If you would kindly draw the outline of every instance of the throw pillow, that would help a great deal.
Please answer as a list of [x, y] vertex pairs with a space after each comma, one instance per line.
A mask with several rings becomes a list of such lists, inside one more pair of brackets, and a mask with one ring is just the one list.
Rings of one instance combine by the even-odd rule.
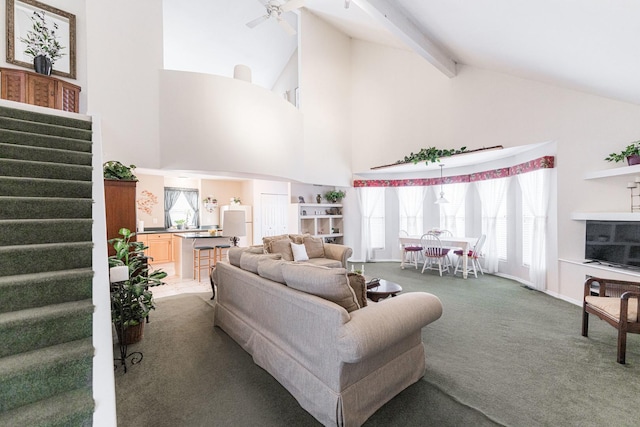
[[246, 251], [246, 248], [237, 247], [233, 247], [229, 249], [228, 254], [229, 262], [233, 265], [237, 267], [240, 267], [240, 260], [242, 253]]
[[291, 242], [291, 248], [293, 255], [294, 262], [295, 261], [305, 261], [309, 260], [309, 256], [307, 254], [304, 244], [298, 244]]
[[308, 236], [310, 236], [310, 234], [290, 234], [288, 235], [291, 241], [297, 244], [301, 244], [304, 242], [304, 238]]
[[359, 306], [353, 289], [349, 286], [347, 278], [346, 269], [342, 268], [330, 268], [303, 263], [298, 264], [294, 263], [287, 263], [282, 265], [282, 272], [287, 286], [331, 301], [343, 307], [349, 312], [357, 310]]
[[260, 276], [273, 281], [280, 283], [285, 284], [285, 282], [282, 271], [282, 265], [287, 262], [281, 259], [277, 260], [269, 258], [263, 258], [258, 261], [257, 269]]
[[367, 307], [366, 282], [364, 276], [354, 273], [348, 273], [349, 284], [353, 290], [357, 299], [360, 308]]
[[247, 251], [243, 251], [240, 258], [240, 268], [251, 272], [258, 275], [258, 264], [260, 260], [265, 258], [272, 259], [280, 259], [280, 254], [253, 254]]
[[315, 237], [309, 236], [305, 236], [303, 240], [305, 248], [309, 258], [324, 258], [325, 256], [323, 239]]
[[291, 242], [288, 237], [287, 238], [278, 240], [271, 242], [271, 253], [276, 254], [280, 254], [282, 258], [287, 261], [293, 261], [293, 255], [291, 247]]

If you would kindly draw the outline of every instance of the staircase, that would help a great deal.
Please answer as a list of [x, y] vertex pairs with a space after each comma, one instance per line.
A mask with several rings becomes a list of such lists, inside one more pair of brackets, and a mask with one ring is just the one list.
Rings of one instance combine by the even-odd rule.
[[92, 312], [92, 165], [91, 122], [87, 121], [20, 110], [0, 106], [0, 426], [65, 426], [91, 425], [94, 408], [92, 393]]

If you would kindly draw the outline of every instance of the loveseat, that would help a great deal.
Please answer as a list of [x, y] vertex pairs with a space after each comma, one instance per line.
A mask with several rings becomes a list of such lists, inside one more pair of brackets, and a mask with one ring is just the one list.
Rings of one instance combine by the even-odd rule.
[[405, 388], [419, 380], [424, 375], [426, 364], [424, 347], [421, 337], [422, 328], [441, 317], [442, 304], [436, 296], [421, 292], [402, 294], [377, 303], [358, 301], [359, 296], [350, 283], [345, 267], [331, 268], [306, 263], [281, 260], [279, 254], [258, 254], [246, 249], [233, 248], [229, 253], [229, 260], [218, 263], [212, 275], [217, 287], [214, 323], [251, 354], [255, 363], [267, 371], [293, 395], [302, 407], [323, 424], [329, 426], [360, 426], [378, 409]]
[[263, 246], [264, 253], [275, 254], [279, 254], [284, 261], [302, 261], [317, 265], [329, 267], [347, 267], [347, 260], [352, 256], [352, 249], [344, 245], [328, 243], [324, 243], [322, 238], [314, 237], [308, 234], [284, 234], [280, 235], [263, 237]]

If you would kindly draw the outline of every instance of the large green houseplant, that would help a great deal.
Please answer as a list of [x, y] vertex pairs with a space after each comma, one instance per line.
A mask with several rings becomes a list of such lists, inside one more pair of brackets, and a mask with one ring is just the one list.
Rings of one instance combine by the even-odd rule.
[[[119, 334], [119, 338], [122, 343], [121, 331], [125, 333], [125, 337], [142, 337], [142, 331], [144, 320], [148, 317], [151, 310], [155, 308], [153, 297], [149, 287], [165, 284], [162, 281], [168, 274], [160, 269], [152, 270], [146, 261], [144, 250], [148, 248], [142, 243], [131, 239], [136, 235], [126, 228], [121, 228], [118, 233], [123, 237], [110, 239], [109, 243], [113, 245], [116, 254], [109, 257], [109, 267], [128, 266], [128, 280], [113, 286], [111, 290], [111, 308], [112, 320]], [[141, 331], [127, 332], [128, 329], [135, 327]]]
[[135, 165], [131, 165], [127, 166], [118, 161], [111, 160], [104, 163], [103, 166], [103, 177], [106, 179], [134, 181], [138, 180], [133, 172], [136, 167]]
[[618, 153], [612, 153], [604, 159], [608, 161], [619, 162], [623, 161], [626, 159], [629, 165], [640, 164], [640, 140], [633, 142], [629, 145], [622, 151]]

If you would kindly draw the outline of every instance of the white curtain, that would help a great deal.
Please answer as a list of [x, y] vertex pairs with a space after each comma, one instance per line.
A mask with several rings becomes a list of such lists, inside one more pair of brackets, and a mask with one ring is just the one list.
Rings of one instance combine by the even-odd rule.
[[408, 187], [397, 187], [396, 190], [399, 202], [400, 230], [406, 231], [410, 236], [423, 235], [423, 220], [424, 200], [427, 193], [427, 187], [421, 186], [410, 186]]
[[364, 256], [365, 263], [373, 258], [373, 249], [371, 237], [372, 233], [371, 226], [371, 218], [375, 210], [377, 204], [383, 201], [385, 188], [383, 187], [358, 187], [357, 190], [359, 204], [362, 217], [361, 226], [361, 252]]
[[[465, 234], [465, 230], [457, 230], [456, 216], [462, 205], [464, 204], [466, 192], [468, 187], [468, 183], [456, 183], [452, 184], [447, 184], [443, 186], [444, 198], [448, 200], [449, 203], [443, 203], [439, 205], [441, 209], [441, 214], [444, 218], [444, 224], [441, 223], [441, 228], [448, 230], [455, 236], [462, 236]], [[440, 198], [440, 186], [432, 186], [436, 194], [436, 199]]]
[[518, 179], [521, 189], [524, 202], [527, 207], [534, 217], [533, 226], [531, 252], [531, 262], [529, 274], [532, 285], [535, 289], [542, 291], [546, 290], [546, 230], [548, 213], [551, 173], [551, 169], [541, 169], [536, 171], [527, 173], [519, 174]]
[[498, 211], [505, 198], [511, 178], [506, 176], [505, 178], [493, 179], [476, 182], [481, 202], [482, 218], [482, 226], [483, 234], [487, 235], [483, 251], [485, 260], [485, 270], [490, 273], [494, 273], [498, 271], [498, 253], [496, 229], [496, 224]]

